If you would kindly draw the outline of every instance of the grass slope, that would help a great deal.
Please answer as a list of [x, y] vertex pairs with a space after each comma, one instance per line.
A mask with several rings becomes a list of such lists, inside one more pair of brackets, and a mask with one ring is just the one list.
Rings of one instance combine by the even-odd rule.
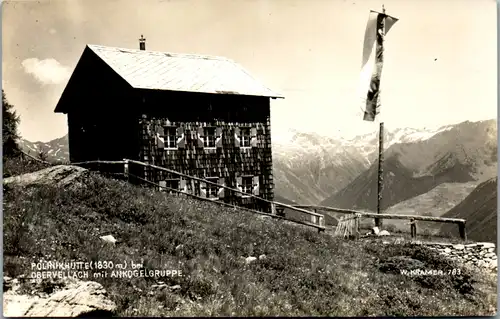
[[[307, 228], [257, 217], [253, 214], [224, 208], [212, 203], [177, 197], [130, 185], [123, 182], [92, 175], [81, 185], [60, 189], [50, 186], [4, 187], [4, 273], [9, 276], [31, 273], [31, 262], [46, 260], [66, 261], [72, 259], [83, 261], [143, 262], [143, 269], [181, 269], [183, 277], [118, 279], [109, 277], [99, 279], [118, 306], [117, 316], [253, 316], [276, 315], [388, 316], [493, 315], [496, 311], [496, 282], [486, 283], [481, 276], [448, 261], [426, 249], [400, 245], [384, 245], [380, 242], [340, 240]], [[462, 269], [461, 275], [412, 277], [399, 274], [401, 269], [409, 270], [416, 267], [427, 269]], [[150, 286], [158, 280], [170, 285], [181, 285], [179, 290], [154, 291]], [[111, 234], [122, 242], [114, 247], [100, 241], [98, 236]], [[268, 257], [246, 265], [241, 257], [256, 256], [264, 254]]]
[[[460, 203], [452, 209], [443, 215], [443, 217], [458, 218], [463, 218], [467, 220], [467, 224], [466, 228], [468, 238], [478, 241], [482, 241], [497, 242], [497, 178], [493, 178], [480, 184]], [[443, 225], [440, 231], [444, 234], [451, 234], [455, 235], [459, 231], [448, 225]]]

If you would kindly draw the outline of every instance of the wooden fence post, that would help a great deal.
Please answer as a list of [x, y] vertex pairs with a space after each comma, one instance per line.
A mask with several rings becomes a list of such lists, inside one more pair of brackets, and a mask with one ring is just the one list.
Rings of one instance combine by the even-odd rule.
[[[318, 221], [319, 226], [325, 227], [324, 226], [324, 217], [322, 216], [316, 216]], [[318, 229], [318, 233], [319, 233], [323, 230], [319, 228]]]
[[359, 233], [360, 220], [359, 222], [361, 215], [357, 214], [355, 216], [355, 227], [354, 232], [355, 232], [354, 236], [355, 234], [355, 239], [358, 239], [360, 235], [359, 236], [360, 232]]
[[276, 207], [274, 203], [275, 202], [271, 203], [271, 213], [272, 215], [276, 215], [277, 214], [276, 209]]
[[124, 159], [124, 174], [128, 182], [129, 180], [130, 182], [129, 175], [129, 163], [127, 159]]
[[[316, 224], [319, 222], [317, 218], [318, 217], [314, 215], [310, 215], [311, 223]], [[318, 211], [315, 209], [313, 209], [313, 212], [315, 213]]]
[[467, 240], [467, 238], [465, 226], [465, 222], [465, 221], [458, 224], [459, 228], [459, 231], [461, 239], [465, 241]]

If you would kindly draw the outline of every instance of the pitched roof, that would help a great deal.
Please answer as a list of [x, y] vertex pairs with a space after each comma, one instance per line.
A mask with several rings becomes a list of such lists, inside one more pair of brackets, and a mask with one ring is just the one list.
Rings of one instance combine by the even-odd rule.
[[230, 94], [260, 96], [278, 98], [283, 98], [283, 96], [270, 90], [251, 76], [243, 67], [231, 60], [222, 57], [187, 54], [180, 54], [142, 50], [127, 49], [95, 45], [86, 45], [89, 48], [134, 88], [221, 94]]

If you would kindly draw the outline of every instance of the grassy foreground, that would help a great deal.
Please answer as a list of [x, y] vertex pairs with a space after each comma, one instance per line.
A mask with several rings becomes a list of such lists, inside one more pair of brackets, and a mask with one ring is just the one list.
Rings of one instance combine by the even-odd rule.
[[[65, 189], [42, 185], [25, 187], [14, 186], [4, 187], [4, 273], [11, 277], [31, 274], [31, 263], [46, 260], [67, 261], [71, 260], [84, 261], [143, 262], [144, 270], [181, 269], [183, 276], [156, 278], [104, 278], [94, 279], [105, 287], [111, 299], [118, 304], [118, 316], [253, 316], [276, 315], [288, 316], [309, 315], [356, 316], [460, 316], [492, 315], [496, 313], [496, 283], [446, 260], [425, 249], [406, 245], [384, 245], [380, 242], [340, 240], [307, 228], [290, 225], [281, 221], [262, 219], [250, 213], [223, 208], [215, 204], [168, 195], [92, 174], [83, 184]], [[401, 275], [401, 269], [411, 270], [415, 268], [443, 270], [446, 275], [413, 277]], [[122, 241], [114, 247], [101, 241], [98, 237], [110, 234]], [[179, 289], [155, 290], [150, 286], [162, 280], [169, 286], [180, 285]], [[262, 255], [267, 258], [246, 264], [243, 257]], [[447, 269], [461, 268], [461, 275], [447, 275]]]

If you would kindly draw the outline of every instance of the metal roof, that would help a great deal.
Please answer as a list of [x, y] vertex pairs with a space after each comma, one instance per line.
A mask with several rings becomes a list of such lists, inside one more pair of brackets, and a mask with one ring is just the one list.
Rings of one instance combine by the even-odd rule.
[[96, 45], [86, 45], [117, 73], [134, 88], [206, 93], [262, 96], [276, 98], [283, 98], [283, 96], [270, 90], [251, 76], [243, 67], [231, 60], [222, 57], [172, 53], [118, 48]]

